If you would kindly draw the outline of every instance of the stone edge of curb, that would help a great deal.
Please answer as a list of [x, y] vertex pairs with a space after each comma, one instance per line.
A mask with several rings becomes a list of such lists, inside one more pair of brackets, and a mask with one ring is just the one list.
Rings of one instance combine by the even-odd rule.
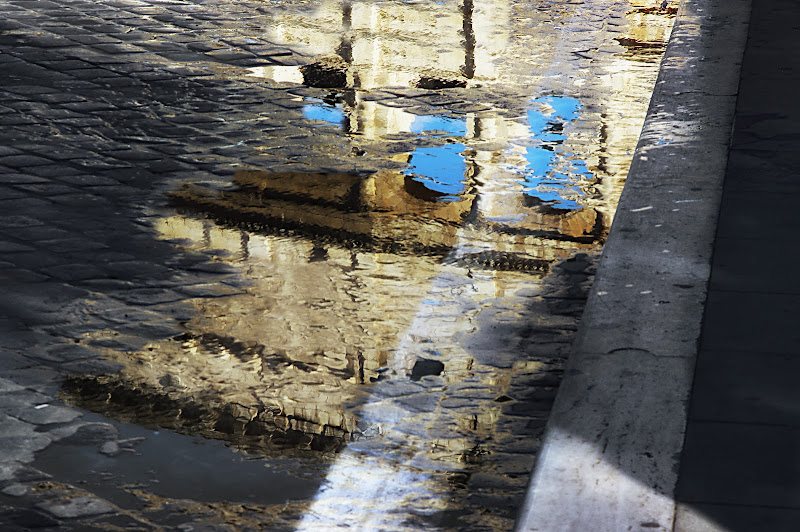
[[642, 132], [611, 230], [548, 423], [542, 446], [517, 523], [517, 531], [586, 530], [673, 530], [675, 514], [674, 496], [709, 277], [713, 245], [733, 123], [742, 60], [749, 24], [751, 0], [683, 0], [663, 59]]

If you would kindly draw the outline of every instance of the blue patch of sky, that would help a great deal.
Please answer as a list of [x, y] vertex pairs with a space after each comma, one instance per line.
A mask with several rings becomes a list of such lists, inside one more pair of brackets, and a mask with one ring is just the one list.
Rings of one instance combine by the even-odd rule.
[[[453, 143], [437, 147], [416, 148], [411, 154], [409, 167], [404, 171], [404, 175], [410, 175], [412, 179], [420, 183], [428, 189], [442, 195], [437, 200], [444, 201], [458, 201], [466, 188], [465, 174], [467, 167], [466, 162], [462, 154], [467, 147], [461, 143]], [[427, 115], [415, 116], [410, 128], [410, 132], [434, 138], [453, 136], [465, 136], [467, 132], [466, 120], [433, 114]]]
[[345, 112], [339, 105], [333, 106], [317, 100], [310, 100], [313, 102], [302, 107], [303, 116], [307, 119], [323, 121], [333, 125], [340, 126], [344, 125], [346, 118]]
[[466, 188], [465, 176], [466, 168], [466, 161], [461, 154], [466, 148], [465, 144], [455, 143], [439, 147], [419, 148], [412, 153], [409, 168], [403, 172], [429, 189], [443, 195], [439, 199], [443, 201], [457, 201]]
[[527, 112], [528, 125], [534, 139], [540, 140], [539, 145], [527, 147], [525, 157], [527, 163], [521, 183], [524, 187], [524, 193], [558, 209], [573, 210], [583, 208], [578, 202], [567, 197], [581, 194], [577, 181], [582, 178], [589, 179], [592, 175], [584, 161], [571, 159], [572, 154], [564, 154], [558, 148], [567, 137], [563, 133], [565, 126], [579, 117], [582, 106], [576, 98], [553, 96], [533, 99], [534, 108]]

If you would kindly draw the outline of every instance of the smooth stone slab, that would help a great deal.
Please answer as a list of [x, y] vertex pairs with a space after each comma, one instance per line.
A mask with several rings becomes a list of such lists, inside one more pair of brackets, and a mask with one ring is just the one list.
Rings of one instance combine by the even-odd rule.
[[[748, 192], [736, 191], [726, 191], [718, 223], [718, 238], [717, 245], [726, 243], [719, 238], [741, 240], [746, 239], [763, 241], [762, 246], [773, 246], [764, 254], [759, 256], [763, 262], [779, 261], [788, 266], [792, 265], [786, 260], [782, 260], [787, 247], [783, 243], [795, 237], [800, 231], [800, 219], [797, 215], [797, 196], [777, 191], [753, 190]], [[794, 178], [797, 182], [797, 192], [800, 193], [800, 171]], [[755, 185], [759, 184], [758, 176], [754, 176]], [[761, 187], [769, 189], [771, 187], [761, 183]]]
[[800, 260], [800, 249], [782, 244], [792, 240], [797, 233], [790, 225], [776, 232], [794, 233], [782, 241], [761, 239], [718, 238], [715, 244], [714, 259], [714, 270], [711, 278], [710, 289], [727, 291], [780, 293], [787, 294], [800, 294], [800, 276], [795, 273], [796, 265]]
[[697, 420], [749, 423], [760, 423], [791, 426], [797, 426], [800, 419], [800, 389], [797, 385], [797, 376], [800, 372], [800, 357], [792, 355], [776, 355], [757, 352], [717, 351], [703, 350], [698, 358], [690, 417]]
[[797, 325], [795, 313], [800, 306], [800, 295], [788, 294], [744, 292], [726, 292], [716, 291], [710, 293], [707, 302], [707, 312], [703, 335], [703, 347], [707, 349], [720, 350], [729, 350], [798, 355], [798, 347], [800, 343], [800, 329]]
[[800, 429], [760, 424], [746, 424], [707, 422], [690, 422], [687, 428], [686, 439], [678, 489], [678, 498], [683, 502], [782, 507], [800, 509], [800, 459], [796, 450], [800, 447]]

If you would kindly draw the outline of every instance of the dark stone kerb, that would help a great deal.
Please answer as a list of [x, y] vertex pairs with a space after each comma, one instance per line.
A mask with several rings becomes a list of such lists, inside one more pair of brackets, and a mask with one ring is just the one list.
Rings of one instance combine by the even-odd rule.
[[559, 392], [516, 529], [521, 530], [673, 530], [674, 493], [709, 275], [714, 237], [731, 134], [741, 64], [749, 21], [750, 0], [683, 0], [661, 67], [643, 130]]

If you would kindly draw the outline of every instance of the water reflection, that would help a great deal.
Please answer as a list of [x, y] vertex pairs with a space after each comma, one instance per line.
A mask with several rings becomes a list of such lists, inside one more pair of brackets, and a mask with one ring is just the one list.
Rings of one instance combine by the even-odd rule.
[[561, 147], [567, 138], [564, 132], [567, 124], [578, 119], [581, 105], [577, 99], [569, 97], [552, 97], [538, 98], [533, 101], [535, 107], [527, 112], [528, 123], [533, 139], [537, 141], [535, 145], [526, 148], [525, 158], [528, 163], [524, 171], [524, 177], [522, 181], [525, 186], [525, 196], [536, 204], [544, 204], [555, 209], [569, 210], [580, 209], [582, 205], [574, 198], [587, 193], [580, 187], [593, 182], [594, 176], [587, 168], [585, 161], [576, 158], [574, 154], [563, 153]]
[[332, 106], [325, 105], [321, 100], [311, 100], [315, 102], [304, 106], [303, 111], [303, 115], [306, 119], [323, 121], [332, 124], [342, 126], [345, 124], [346, 116], [342, 108], [341, 104]]
[[[468, 0], [461, 2], [321, 2], [312, 12], [290, 9], [270, 20], [268, 38], [298, 51], [286, 64], [252, 68], [248, 79], [293, 97], [288, 121], [303, 132], [293, 138], [266, 136], [249, 166], [219, 188], [188, 182], [170, 194], [174, 210], [153, 224], [161, 237], [212, 255], [239, 271], [236, 295], [197, 297], [182, 336], [150, 343], [143, 351], [109, 353], [126, 368], [119, 376], [72, 379], [66, 389], [76, 402], [117, 416], [235, 442], [240, 449], [263, 456], [316, 456], [331, 465], [324, 484], [298, 526], [311, 529], [338, 524], [346, 513], [357, 527], [396, 529], [442, 526], [492, 530], [509, 528], [525, 487], [536, 447], [592, 274], [593, 262], [605, 238], [647, 104], [658, 63], [618, 44], [643, 32], [651, 42], [664, 42], [671, 19], [614, 5], [544, 4], [536, 11], [527, 3]], [[288, 145], [295, 152], [291, 169], [277, 152]], [[288, 115], [265, 104], [278, 128]]]

